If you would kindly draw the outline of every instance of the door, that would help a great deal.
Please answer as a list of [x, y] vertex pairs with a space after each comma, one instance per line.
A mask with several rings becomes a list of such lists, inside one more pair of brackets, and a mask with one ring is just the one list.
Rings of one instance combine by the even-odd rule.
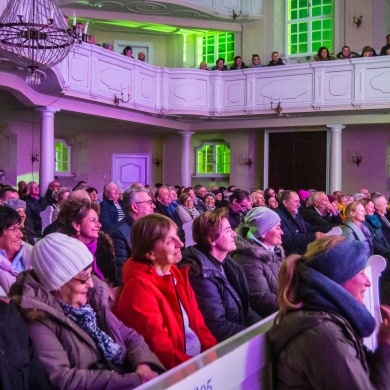
[[327, 131], [303, 131], [301, 132], [277, 132], [269, 134], [269, 177], [268, 186], [276, 189], [280, 187], [291, 190], [308, 189], [313, 189], [326, 191], [327, 153]]
[[143, 185], [150, 184], [150, 154], [112, 154], [112, 181], [118, 181], [122, 183], [124, 188], [128, 189], [131, 184], [138, 182], [142, 183]]

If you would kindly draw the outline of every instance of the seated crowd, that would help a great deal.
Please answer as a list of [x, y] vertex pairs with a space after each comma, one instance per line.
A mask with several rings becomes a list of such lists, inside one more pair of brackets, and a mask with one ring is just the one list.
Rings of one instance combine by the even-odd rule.
[[[314, 190], [239, 189], [233, 186], [219, 188], [167, 186], [157, 183], [154, 189], [136, 182], [125, 191], [118, 182], [105, 184], [100, 204], [97, 189], [81, 182], [73, 189], [63, 188], [57, 180], [50, 183], [44, 197], [39, 196], [39, 184], [19, 182], [17, 190], [7, 185], [0, 188], [0, 297], [10, 305], [0, 304], [0, 323], [17, 323], [17, 327], [4, 327], [0, 337], [0, 348], [10, 354], [12, 349], [19, 357], [13, 362], [3, 359], [0, 365], [0, 388], [131, 389], [184, 362], [276, 312], [278, 317], [269, 333], [269, 342], [277, 374], [274, 379], [276, 388], [294, 387], [315, 388], [377, 388], [390, 379], [390, 299], [390, 268], [386, 267], [380, 278], [380, 297], [383, 320], [378, 337], [379, 346], [374, 359], [367, 359], [359, 341], [373, 332], [376, 322], [362, 305], [364, 291], [370, 284], [363, 271], [369, 255], [378, 254], [390, 262], [390, 211], [385, 195], [362, 188], [354, 196], [337, 191], [332, 194]], [[347, 367], [337, 376], [337, 367], [326, 365], [327, 360]], [[52, 221], [42, 221], [40, 213], [50, 209]], [[16, 368], [24, 356], [23, 376]], [[21, 339], [11, 346], [5, 339], [13, 340], [19, 333]], [[18, 311], [24, 322], [17, 318]]]

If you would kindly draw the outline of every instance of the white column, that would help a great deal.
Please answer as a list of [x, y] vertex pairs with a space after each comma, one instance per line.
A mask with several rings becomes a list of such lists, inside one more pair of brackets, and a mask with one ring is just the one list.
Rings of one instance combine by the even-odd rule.
[[182, 175], [182, 179], [181, 184], [186, 187], [192, 186], [191, 185], [191, 165], [192, 167], [191, 160], [191, 138], [194, 133], [195, 135], [195, 132], [187, 131], [182, 131], [178, 132], [183, 136], [182, 161], [181, 167]]
[[326, 125], [331, 131], [330, 159], [330, 170], [329, 174], [330, 178], [329, 187], [329, 193], [333, 193], [335, 191], [342, 191], [342, 140], [341, 136], [342, 130], [346, 126], [339, 124], [334, 124], [332, 125]]
[[55, 164], [55, 157], [54, 134], [54, 114], [60, 110], [51, 108], [38, 108], [37, 111], [41, 112], [41, 121], [40, 144], [40, 195], [44, 196], [50, 182], [54, 180]]

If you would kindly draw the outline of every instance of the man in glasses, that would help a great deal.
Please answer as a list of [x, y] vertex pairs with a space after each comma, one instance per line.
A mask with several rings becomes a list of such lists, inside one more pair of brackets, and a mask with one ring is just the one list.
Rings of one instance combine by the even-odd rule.
[[231, 227], [234, 231], [238, 225], [243, 222], [244, 217], [250, 205], [249, 194], [247, 191], [241, 190], [236, 190], [230, 195], [229, 200], [229, 208], [228, 219]]
[[122, 269], [125, 262], [132, 254], [130, 239], [132, 225], [134, 221], [147, 215], [154, 213], [155, 206], [151, 198], [146, 189], [142, 187], [143, 188], [132, 188], [126, 191], [123, 196], [123, 205], [125, 216], [120, 222], [119, 221], [109, 235], [112, 239], [114, 246], [117, 268], [117, 279], [120, 284], [122, 283]]

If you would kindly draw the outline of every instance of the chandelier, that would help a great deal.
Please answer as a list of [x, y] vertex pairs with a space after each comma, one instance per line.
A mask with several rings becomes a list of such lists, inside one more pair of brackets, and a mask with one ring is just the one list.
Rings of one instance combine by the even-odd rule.
[[67, 23], [63, 15], [57, 7], [54, 0], [9, 0], [8, 4], [0, 18], [0, 47], [2, 54], [12, 62], [28, 69], [28, 74], [26, 78], [26, 82], [31, 85], [36, 85], [40, 84], [41, 75], [35, 71], [41, 66], [50, 68], [61, 62], [69, 53], [72, 48], [74, 41], [72, 30], [68, 29]]

